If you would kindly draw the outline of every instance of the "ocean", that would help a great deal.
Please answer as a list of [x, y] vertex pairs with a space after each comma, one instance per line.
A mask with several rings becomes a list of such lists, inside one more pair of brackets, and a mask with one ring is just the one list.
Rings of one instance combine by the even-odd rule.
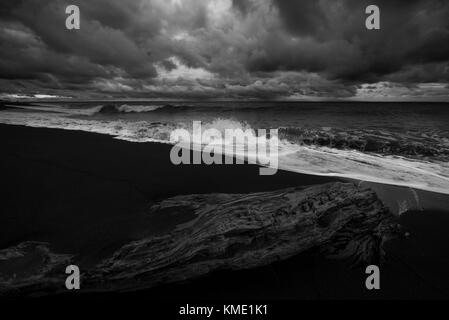
[[204, 129], [213, 128], [223, 131], [227, 129], [278, 129], [280, 142], [278, 153], [280, 169], [300, 173], [351, 178], [360, 180], [408, 187], [441, 193], [449, 194], [449, 103], [424, 103], [402, 102], [398, 103], [362, 102], [309, 102], [237, 101], [118, 101], [96, 102], [64, 101], [27, 104], [13, 104], [0, 111], [0, 123], [18, 125], [86, 131], [110, 135], [116, 138], [137, 143], [148, 142], [171, 143], [170, 134], [177, 128], [191, 130], [193, 121], [201, 121]]

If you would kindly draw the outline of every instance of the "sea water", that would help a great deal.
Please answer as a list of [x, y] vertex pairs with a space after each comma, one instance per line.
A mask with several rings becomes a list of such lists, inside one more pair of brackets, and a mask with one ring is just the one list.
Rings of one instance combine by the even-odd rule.
[[137, 143], [147, 142], [172, 143], [170, 136], [173, 131], [180, 128], [191, 130], [193, 121], [201, 121], [205, 129], [213, 128], [223, 132], [227, 129], [278, 129], [280, 142], [278, 153], [280, 169], [295, 172], [344, 177], [402, 186], [449, 194], [449, 103], [422, 103], [402, 102], [398, 103], [364, 102], [307, 102], [251, 101], [247, 102], [235, 101], [94, 101], [87, 102], [73, 101], [40, 103], [36, 105], [17, 105], [0, 111], [0, 123], [73, 130], [80, 130], [110, 135], [116, 138]]

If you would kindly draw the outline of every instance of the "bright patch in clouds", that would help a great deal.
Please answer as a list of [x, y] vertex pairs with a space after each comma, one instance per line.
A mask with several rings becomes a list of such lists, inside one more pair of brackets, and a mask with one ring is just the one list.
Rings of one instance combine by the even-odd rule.
[[47, 94], [38, 94], [30, 95], [20, 94], [7, 93], [3, 94], [0, 94], [0, 99], [70, 99], [71, 97], [55, 95]]
[[172, 63], [175, 67], [174, 69], [168, 70], [159, 64], [155, 65], [159, 80], [178, 80], [182, 79], [187, 80], [209, 80], [214, 78], [214, 75], [210, 72], [202, 68], [192, 68], [185, 65], [176, 57], [172, 57], [167, 60]]
[[356, 94], [353, 98], [355, 100], [367, 100], [390, 101], [424, 100], [429, 101], [447, 101], [449, 98], [449, 91], [447, 85], [442, 83], [431, 83], [409, 84], [403, 84], [385, 81], [371, 84], [363, 84], [358, 87]]
[[116, 79], [104, 79], [98, 80], [93, 83], [93, 86], [98, 89], [105, 92], [128, 92], [133, 90], [134, 89], [130, 86], [123, 83], [124, 79], [118, 78]]
[[207, 7], [209, 15], [209, 17], [212, 21], [210, 22], [219, 22], [222, 18], [227, 15], [232, 7], [232, 1], [230, 0], [215, 0], [209, 2]]

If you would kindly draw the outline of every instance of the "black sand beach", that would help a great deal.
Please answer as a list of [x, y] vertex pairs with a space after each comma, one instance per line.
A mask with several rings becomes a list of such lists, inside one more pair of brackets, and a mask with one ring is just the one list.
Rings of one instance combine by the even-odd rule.
[[[0, 220], [0, 250], [27, 241], [42, 241], [50, 243], [52, 252], [74, 255], [74, 260], [82, 269], [94, 265], [126, 243], [149, 236], [169, 233], [179, 224], [193, 219], [188, 213], [151, 216], [145, 210], [154, 202], [178, 195], [218, 193], [248, 193], [277, 190], [283, 188], [323, 184], [342, 180], [333, 178], [281, 172], [273, 176], [259, 176], [256, 165], [208, 166], [200, 165], [178, 166], [172, 165], [169, 158], [170, 145], [121, 141], [108, 136], [82, 132], [0, 125], [2, 156], [0, 162], [2, 205]], [[312, 250], [291, 258], [262, 267], [238, 271], [219, 271], [185, 283], [165, 285], [148, 290], [118, 295], [130, 297], [150, 297], [155, 299], [190, 298], [340, 299], [351, 298], [449, 298], [449, 282], [445, 275], [449, 266], [447, 255], [449, 248], [449, 211], [407, 211], [398, 220], [411, 235], [407, 237], [400, 237], [388, 243], [386, 263], [382, 268], [382, 291], [367, 291], [364, 285], [366, 276], [362, 267], [350, 267], [347, 261], [328, 259]], [[6, 267], [0, 260], [0, 271], [5, 272]], [[116, 297], [116, 294], [105, 294], [104, 297]]]
[[108, 248], [112, 250], [133, 239], [139, 239], [145, 234], [165, 232], [182, 221], [171, 221], [165, 217], [160, 221], [145, 221], [146, 217], [141, 212], [154, 201], [176, 195], [220, 192], [239, 193], [274, 190], [291, 186], [318, 184], [337, 180], [330, 178], [291, 174], [284, 172], [271, 176], [259, 176], [258, 167], [254, 165], [208, 166], [200, 165], [178, 166], [171, 164], [169, 156], [171, 146], [162, 144], [125, 142], [105, 135], [52, 129], [0, 125], [1, 135], [9, 139], [2, 139], [2, 155], [1, 163], [2, 187], [6, 210], [1, 219], [2, 230], [0, 240], [0, 248], [27, 240], [47, 241], [55, 244], [55, 250], [74, 252], [84, 255], [85, 251], [96, 256]]

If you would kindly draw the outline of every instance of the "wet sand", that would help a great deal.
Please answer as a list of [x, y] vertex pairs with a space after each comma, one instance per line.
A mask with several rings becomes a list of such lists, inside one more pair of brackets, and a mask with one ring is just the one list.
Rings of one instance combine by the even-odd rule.
[[[341, 180], [279, 171], [275, 176], [259, 176], [259, 168], [254, 165], [209, 166], [201, 165], [179, 166], [172, 165], [169, 158], [170, 146], [150, 143], [132, 143], [118, 140], [108, 136], [83, 132], [0, 125], [2, 156], [0, 160], [2, 211], [0, 218], [0, 250], [27, 241], [49, 241], [53, 252], [73, 254], [80, 267], [93, 265], [126, 243], [151, 235], [167, 233], [177, 225], [190, 219], [189, 213], [151, 216], [144, 210], [155, 201], [176, 195], [219, 192], [230, 193], [243, 193], [275, 190], [287, 187], [319, 184]], [[276, 262], [269, 266], [241, 271], [220, 271], [187, 283], [167, 285], [150, 290], [126, 294], [127, 297], [150, 297], [155, 299], [214, 298], [321, 299], [362, 298], [447, 298], [449, 290], [447, 271], [449, 266], [449, 212], [443, 210], [447, 199], [438, 195], [438, 209], [409, 210], [401, 215], [400, 222], [411, 236], [397, 239], [388, 244], [388, 258], [382, 270], [382, 290], [375, 292], [364, 289], [364, 269], [350, 269], [345, 261], [330, 260], [310, 251], [284, 261]], [[396, 198], [402, 198], [402, 189], [396, 189], [395, 193], [386, 192], [390, 187], [375, 186], [394, 204]], [[410, 198], [410, 191], [404, 190], [403, 196]], [[103, 296], [116, 297], [112, 294]]]
[[55, 251], [80, 255], [81, 262], [95, 262], [127, 242], [139, 239], [148, 235], [167, 232], [179, 223], [186, 220], [189, 216], [150, 217], [143, 211], [155, 201], [176, 195], [220, 192], [227, 193], [244, 193], [274, 190], [291, 186], [311, 185], [334, 181], [338, 179], [280, 172], [272, 176], [259, 176], [259, 166], [251, 165], [192, 165], [176, 166], [169, 161], [170, 146], [156, 143], [131, 143], [100, 134], [52, 129], [0, 125], [2, 156], [0, 162], [1, 185], [4, 209], [0, 219], [0, 249], [25, 241], [45, 241], [50, 243]]

